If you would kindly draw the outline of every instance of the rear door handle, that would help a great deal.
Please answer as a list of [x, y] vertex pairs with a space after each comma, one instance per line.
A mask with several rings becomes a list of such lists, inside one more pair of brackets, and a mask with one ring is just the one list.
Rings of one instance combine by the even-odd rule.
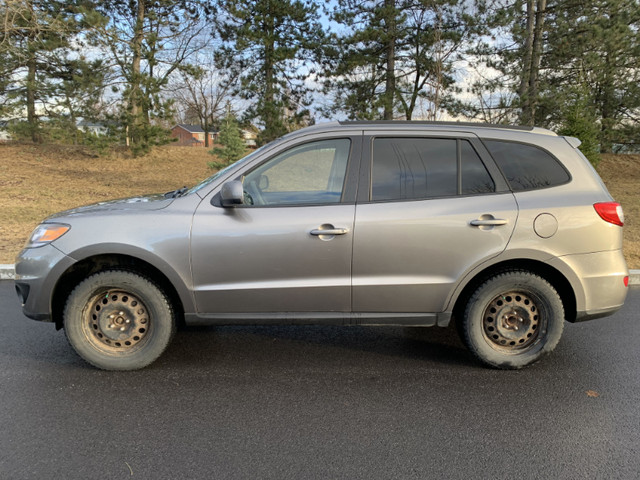
[[497, 226], [504, 225], [508, 223], [508, 220], [504, 219], [497, 219], [493, 218], [495, 219], [479, 219], [473, 220], [469, 222], [471, 226]]
[[315, 236], [328, 235], [343, 235], [348, 233], [350, 229], [344, 228], [334, 228], [324, 229], [318, 228], [320, 229], [315, 229], [310, 231], [310, 234]]

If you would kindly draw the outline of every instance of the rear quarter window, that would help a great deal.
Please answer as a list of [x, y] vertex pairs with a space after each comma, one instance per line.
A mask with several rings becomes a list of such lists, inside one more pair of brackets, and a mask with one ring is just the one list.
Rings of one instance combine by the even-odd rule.
[[546, 151], [536, 146], [521, 143], [490, 140], [483, 140], [487, 148], [502, 171], [512, 191], [521, 191], [547, 188], [567, 183], [570, 179], [570, 175], [557, 159]]

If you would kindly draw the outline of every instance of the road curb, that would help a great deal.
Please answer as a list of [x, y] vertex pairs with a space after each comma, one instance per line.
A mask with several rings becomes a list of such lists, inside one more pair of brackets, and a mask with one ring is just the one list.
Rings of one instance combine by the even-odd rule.
[[15, 277], [15, 269], [13, 264], [0, 264], [0, 280], [14, 279]]
[[[15, 269], [13, 264], [0, 264], [0, 280], [9, 280], [15, 278]], [[629, 270], [630, 274], [629, 285], [640, 285], [640, 270]]]

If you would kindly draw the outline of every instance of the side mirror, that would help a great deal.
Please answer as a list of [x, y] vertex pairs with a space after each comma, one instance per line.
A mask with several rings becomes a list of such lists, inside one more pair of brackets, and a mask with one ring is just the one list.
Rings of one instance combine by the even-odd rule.
[[231, 207], [236, 205], [240, 205], [244, 203], [244, 192], [242, 182], [237, 180], [230, 181], [226, 182], [222, 185], [220, 195], [222, 207]]

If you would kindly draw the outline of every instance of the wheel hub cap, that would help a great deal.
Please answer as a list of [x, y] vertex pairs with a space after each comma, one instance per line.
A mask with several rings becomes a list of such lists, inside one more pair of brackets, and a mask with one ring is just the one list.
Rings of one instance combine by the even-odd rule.
[[109, 291], [98, 294], [90, 301], [87, 316], [89, 331], [94, 341], [110, 349], [125, 349], [130, 348], [142, 341], [147, 334], [149, 318], [147, 308], [139, 298], [129, 292], [119, 291]]
[[483, 316], [483, 332], [490, 345], [495, 348], [511, 350], [524, 348], [534, 343], [539, 335], [540, 319], [537, 305], [529, 295], [518, 292], [510, 292], [498, 296], [492, 300], [486, 309]]

